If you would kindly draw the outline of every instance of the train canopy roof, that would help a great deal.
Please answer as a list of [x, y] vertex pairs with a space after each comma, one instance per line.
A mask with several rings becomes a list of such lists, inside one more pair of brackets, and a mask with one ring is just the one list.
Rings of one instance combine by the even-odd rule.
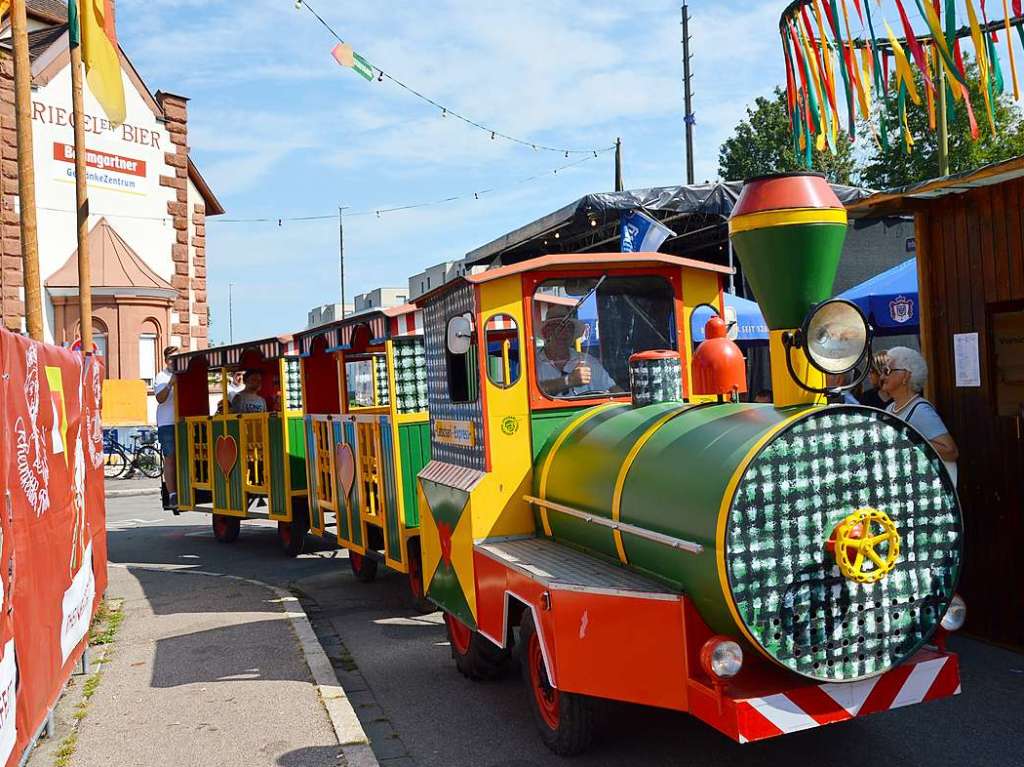
[[628, 266], [645, 267], [669, 265], [680, 268], [684, 267], [726, 274], [733, 273], [733, 269], [717, 264], [654, 252], [634, 253], [613, 252], [609, 253], [571, 253], [548, 255], [468, 274], [450, 281], [414, 299], [416, 305], [421, 306], [438, 296], [465, 284], [481, 284], [517, 274], [529, 272], [559, 270], [569, 268], [604, 266]]
[[202, 350], [181, 353], [173, 356], [171, 360], [172, 371], [183, 374], [196, 360], [203, 360], [209, 369], [231, 368], [241, 368], [243, 357], [250, 351], [259, 353], [265, 360], [279, 359], [283, 357], [296, 355], [298, 350], [292, 335], [285, 335], [269, 338], [213, 347]]
[[351, 348], [353, 336], [360, 327], [366, 327], [369, 332], [369, 344], [377, 345], [391, 338], [418, 336], [423, 334], [423, 324], [422, 313], [412, 302], [394, 307], [378, 308], [350, 315], [335, 321], [299, 332], [294, 336], [301, 356], [309, 356], [315, 340], [322, 337], [326, 339], [326, 352], [343, 351]]

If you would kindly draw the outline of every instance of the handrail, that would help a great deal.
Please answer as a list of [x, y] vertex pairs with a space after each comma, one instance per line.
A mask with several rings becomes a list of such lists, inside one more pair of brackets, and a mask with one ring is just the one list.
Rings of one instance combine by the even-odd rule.
[[574, 517], [588, 523], [594, 524], [651, 541], [679, 550], [694, 554], [704, 553], [704, 545], [694, 542], [688, 541], [664, 534], [648, 530], [626, 523], [618, 522], [562, 504], [541, 499], [525, 494], [522, 499], [532, 504]]

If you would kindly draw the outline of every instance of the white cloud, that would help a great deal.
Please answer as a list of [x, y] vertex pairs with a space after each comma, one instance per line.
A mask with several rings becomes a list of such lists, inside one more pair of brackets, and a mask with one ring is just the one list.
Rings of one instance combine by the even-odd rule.
[[[337, 65], [329, 55], [334, 41], [306, 10], [296, 11], [292, 0], [118, 0], [119, 33], [126, 50], [152, 87], [190, 95], [190, 140], [194, 157], [233, 218], [330, 213], [341, 202], [363, 211], [497, 187], [498, 193], [458, 203], [348, 220], [350, 293], [392, 283], [434, 262], [457, 257], [588, 192], [609, 190], [612, 184], [612, 157], [606, 154], [576, 169], [516, 188], [511, 182], [569, 162], [560, 155], [533, 151], [499, 140], [448, 117], [391, 83], [368, 82]], [[609, 0], [527, 0], [514, 4], [462, 0], [418, 0], [381, 4], [311, 0], [315, 8], [365, 57], [437, 101], [493, 128], [538, 143], [577, 148], [608, 146], [623, 137], [627, 186], [668, 185], [684, 180], [679, 0], [650, 0], [628, 6]], [[301, 325], [308, 307], [333, 298], [337, 277], [337, 229], [330, 221], [282, 226], [211, 224], [208, 231], [210, 289], [216, 324], [226, 317], [226, 280], [238, 281], [236, 320], [262, 335]], [[777, 33], [779, 2], [694, 0], [690, 5], [692, 20], [698, 182], [717, 175], [717, 149], [756, 95], [767, 93], [783, 76]], [[267, 312], [270, 293], [280, 317]]]

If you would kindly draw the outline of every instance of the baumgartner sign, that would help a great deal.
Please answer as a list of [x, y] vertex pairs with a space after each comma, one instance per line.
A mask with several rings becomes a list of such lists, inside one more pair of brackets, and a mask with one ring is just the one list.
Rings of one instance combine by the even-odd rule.
[[[149, 163], [139, 155], [165, 152], [165, 138], [160, 131], [127, 122], [116, 127], [104, 117], [86, 113], [82, 116], [87, 145], [88, 181], [90, 186], [96, 186], [114, 191], [138, 194], [147, 192], [144, 182], [148, 177]], [[51, 140], [53, 160], [57, 162], [53, 180], [73, 183], [75, 177], [73, 140], [68, 129], [68, 140]], [[72, 128], [70, 109], [34, 100], [32, 107], [33, 121], [51, 128]], [[104, 152], [91, 145], [94, 140], [108, 142], [112, 140], [126, 145], [125, 153]]]

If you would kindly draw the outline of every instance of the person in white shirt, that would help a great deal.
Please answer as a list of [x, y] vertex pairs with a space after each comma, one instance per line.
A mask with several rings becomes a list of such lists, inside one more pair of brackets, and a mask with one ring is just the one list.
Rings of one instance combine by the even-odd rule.
[[156, 374], [154, 381], [154, 392], [157, 403], [156, 418], [160, 445], [163, 458], [164, 507], [170, 509], [177, 507], [176, 465], [175, 446], [175, 426], [174, 375], [170, 366], [171, 357], [179, 351], [178, 346], [168, 346], [163, 350], [164, 368]]
[[919, 431], [931, 444], [942, 460], [955, 486], [957, 479], [957, 462], [960, 451], [934, 406], [921, 395], [927, 380], [928, 372], [926, 361], [920, 353], [907, 347], [895, 347], [887, 351], [881, 368], [880, 391], [891, 399], [885, 410], [899, 417]]
[[599, 361], [590, 354], [575, 349], [575, 340], [584, 336], [586, 326], [580, 321], [570, 317], [563, 311], [554, 315], [550, 312], [541, 325], [539, 333], [544, 347], [536, 352], [537, 381], [542, 391], [550, 396], [571, 397], [591, 393], [619, 392], [621, 389]]

